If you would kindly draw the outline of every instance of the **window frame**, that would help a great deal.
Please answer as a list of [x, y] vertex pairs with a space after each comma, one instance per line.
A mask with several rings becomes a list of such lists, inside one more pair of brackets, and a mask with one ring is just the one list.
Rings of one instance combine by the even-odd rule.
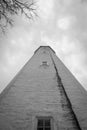
[[[55, 130], [53, 128], [53, 118], [49, 116], [40, 116], [36, 117], [37, 122], [36, 120], [36, 129], [34, 130], [37, 130], [38, 126], [38, 120], [40, 120], [40, 119], [45, 121], [47, 119], [51, 120], [50, 121], [50, 126], [51, 130]], [[45, 127], [45, 126], [44, 125], [44, 127]]]

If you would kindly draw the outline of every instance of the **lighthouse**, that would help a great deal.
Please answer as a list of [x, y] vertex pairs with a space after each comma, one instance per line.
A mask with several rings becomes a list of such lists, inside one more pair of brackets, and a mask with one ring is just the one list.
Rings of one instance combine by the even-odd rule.
[[0, 130], [87, 130], [87, 93], [85, 89], [82, 86], [76, 79], [63, 63], [57, 56], [54, 50], [49, 46], [40, 46], [34, 53], [30, 60], [29, 60], [14, 78], [3, 91], [0, 95]]

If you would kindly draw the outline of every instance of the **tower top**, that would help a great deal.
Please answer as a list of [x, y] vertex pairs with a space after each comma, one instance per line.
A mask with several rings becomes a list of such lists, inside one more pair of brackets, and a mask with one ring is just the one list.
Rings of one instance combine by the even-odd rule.
[[54, 53], [56, 52], [49, 46], [41, 46], [35, 50], [34, 55], [39, 49], [43, 48], [41, 49], [49, 49]]

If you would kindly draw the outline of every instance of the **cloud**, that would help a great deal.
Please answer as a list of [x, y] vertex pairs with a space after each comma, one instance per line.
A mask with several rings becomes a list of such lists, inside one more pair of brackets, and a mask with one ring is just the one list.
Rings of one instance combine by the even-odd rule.
[[68, 18], [62, 18], [58, 20], [57, 24], [59, 28], [65, 30], [69, 28], [70, 24], [70, 22]]
[[73, 23], [74, 25], [75, 20], [75, 16], [63, 16], [59, 18], [58, 17], [57, 24], [58, 28], [64, 30], [62, 31], [66, 30], [65, 31], [72, 28]]
[[51, 14], [52, 16], [53, 8], [53, 4], [54, 4], [53, 0], [40, 0], [38, 1], [38, 5], [39, 7], [38, 12], [41, 18], [48, 20], [46, 19], [48, 19]]

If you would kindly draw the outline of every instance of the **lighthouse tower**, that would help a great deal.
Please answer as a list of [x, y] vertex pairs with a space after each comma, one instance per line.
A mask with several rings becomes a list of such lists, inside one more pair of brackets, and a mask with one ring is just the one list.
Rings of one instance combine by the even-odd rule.
[[4, 90], [1, 94], [0, 97], [0, 130], [87, 130], [87, 93], [81, 85], [70, 72], [56, 55], [54, 51], [51, 47], [47, 46], [40, 46], [34, 53], [32, 57], [21, 70], [17, 75]]

